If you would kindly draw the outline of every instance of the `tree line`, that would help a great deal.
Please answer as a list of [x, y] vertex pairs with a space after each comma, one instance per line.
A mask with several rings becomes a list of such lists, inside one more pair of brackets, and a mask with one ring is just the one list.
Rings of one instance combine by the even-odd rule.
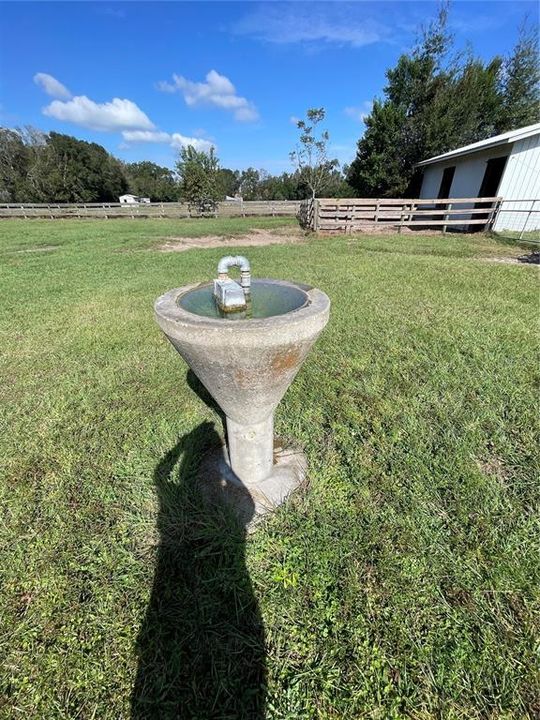
[[[311, 196], [311, 190], [302, 172], [297, 171], [275, 175], [251, 167], [242, 171], [222, 168], [214, 151], [206, 153], [191, 147], [181, 148], [174, 171], [149, 161], [125, 163], [110, 154], [100, 145], [55, 132], [45, 133], [30, 127], [20, 129], [0, 128], [0, 202], [28, 203], [33, 202], [85, 203], [98, 202], [117, 202], [120, 195], [127, 193], [150, 198], [152, 202], [197, 201], [206, 198], [212, 201], [223, 200], [227, 197], [241, 196], [246, 200], [299, 200]], [[336, 168], [327, 180], [326, 187], [335, 197], [351, 192], [343, 173]]]
[[125, 163], [111, 155], [101, 145], [54, 132], [46, 133], [28, 127], [21, 129], [0, 128], [0, 202], [57, 202], [72, 203], [117, 202], [120, 195], [127, 193], [148, 197], [155, 201], [174, 201], [179, 199], [178, 183], [174, 171], [151, 162]]

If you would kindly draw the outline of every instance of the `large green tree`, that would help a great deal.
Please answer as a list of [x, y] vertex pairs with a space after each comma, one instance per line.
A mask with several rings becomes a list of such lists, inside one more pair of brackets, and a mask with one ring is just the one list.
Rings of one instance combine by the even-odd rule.
[[85, 142], [69, 136], [53, 132], [45, 134], [32, 128], [20, 130], [0, 129], [0, 193], [8, 200], [20, 202], [91, 202], [118, 201], [118, 197], [128, 188], [120, 162], [98, 144]]
[[30, 152], [28, 147], [25, 143], [21, 132], [5, 128], [0, 128], [0, 202], [24, 202], [28, 195], [27, 178], [30, 157]]
[[415, 161], [422, 156], [430, 132], [429, 113], [439, 103], [442, 90], [450, 81], [451, 71], [444, 68], [444, 60], [451, 42], [451, 37], [447, 30], [448, 9], [444, 4], [436, 17], [423, 32], [420, 40], [411, 53], [401, 55], [395, 67], [386, 70], [387, 84], [384, 90], [385, 98], [374, 102], [372, 110], [365, 120], [366, 129], [363, 137], [359, 140], [357, 154], [349, 169], [348, 181], [361, 196], [399, 196], [405, 192], [412, 177]]
[[93, 202], [118, 201], [119, 196], [127, 190], [127, 184], [120, 162], [109, 154], [104, 148], [96, 143], [90, 143], [62, 134], [51, 132], [47, 137], [46, 145], [36, 154], [36, 160], [30, 172], [34, 197], [38, 200], [62, 202]]
[[260, 180], [261, 180], [259, 171], [252, 167], [249, 167], [241, 172], [239, 186], [239, 191], [243, 199], [248, 201], [260, 199], [259, 194]]
[[402, 144], [405, 135], [406, 115], [404, 108], [389, 101], [375, 100], [372, 111], [365, 120], [366, 130], [362, 139], [359, 143], [356, 157], [349, 167], [347, 180], [360, 196], [398, 196], [405, 192], [409, 182], [410, 148], [406, 153], [406, 149]]
[[498, 133], [534, 122], [538, 119], [538, 60], [536, 35], [522, 29], [516, 48], [506, 61], [497, 56], [486, 62], [469, 53], [453, 54], [453, 39], [448, 30], [448, 4], [443, 4], [436, 18], [423, 32], [412, 52], [401, 55], [395, 67], [388, 70], [384, 98], [374, 102], [372, 111], [365, 121], [366, 130], [358, 142], [357, 156], [349, 168], [348, 179], [359, 196], [399, 196], [413, 192], [416, 163], [423, 159], [491, 136]]
[[240, 173], [238, 170], [234, 171], [228, 168], [220, 168], [218, 171], [218, 184], [220, 195], [220, 199], [224, 199], [226, 196], [233, 197], [238, 191], [240, 183]]
[[460, 145], [468, 144], [493, 135], [499, 132], [502, 103], [502, 98], [499, 83], [502, 61], [498, 56], [486, 63], [470, 54], [459, 68], [448, 77], [418, 120], [424, 124], [425, 131], [417, 152], [412, 159], [416, 163], [420, 153], [423, 157], [435, 155]]
[[511, 55], [504, 63], [502, 83], [503, 91], [503, 109], [501, 123], [501, 130], [508, 130], [533, 124], [540, 120], [540, 74], [538, 28], [529, 26], [525, 20], [521, 25], [518, 41]]
[[221, 197], [221, 190], [219, 180], [219, 162], [213, 147], [207, 152], [196, 150], [192, 145], [181, 148], [176, 165], [180, 181], [180, 197], [201, 210], [210, 209]]
[[136, 195], [150, 198], [152, 202], [172, 202], [178, 200], [179, 194], [179, 189], [173, 171], [166, 167], [161, 166], [149, 161], [141, 161], [141, 162], [126, 164], [124, 170], [128, 183], [130, 192]]

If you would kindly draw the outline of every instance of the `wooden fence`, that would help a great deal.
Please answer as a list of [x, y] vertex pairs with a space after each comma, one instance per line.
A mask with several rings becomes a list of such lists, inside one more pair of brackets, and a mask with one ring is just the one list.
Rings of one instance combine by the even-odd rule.
[[[526, 231], [537, 229], [540, 225], [540, 200], [509, 200], [496, 197], [490, 198], [410, 199], [321, 199], [298, 201], [230, 201], [218, 203], [214, 217], [283, 216], [297, 216], [304, 227], [323, 233], [347, 233], [384, 228], [401, 232], [403, 228], [441, 230], [445, 232], [447, 228], [468, 231], [517, 227], [520, 239]], [[101, 203], [71, 204], [0, 203], [0, 218], [92, 219], [127, 218], [179, 218], [200, 217], [200, 213], [186, 203], [161, 203], [139, 204]]]
[[[0, 218], [37, 218], [60, 219], [66, 218], [91, 219], [99, 218], [103, 219], [124, 218], [130, 219], [143, 218], [177, 218], [200, 217], [200, 213], [186, 203], [143, 203], [139, 204], [101, 203], [72, 204], [54, 203], [45, 204], [33, 203], [2, 203], [0, 207]], [[300, 201], [231, 201], [218, 203], [215, 213], [211, 213], [211, 217], [284, 216], [296, 216], [300, 208]]]
[[315, 210], [317, 206], [315, 200], [310, 199], [301, 201], [297, 217], [301, 226], [305, 228], [315, 229]]
[[390, 230], [396, 228], [400, 233], [403, 227], [445, 230], [452, 227], [471, 231], [492, 227], [501, 208], [502, 198], [498, 197], [485, 198], [413, 199], [319, 199], [303, 201], [299, 216], [306, 226], [317, 232], [326, 233], [350, 233], [356, 231], [367, 230], [375, 225], [379, 227], [385, 226]]

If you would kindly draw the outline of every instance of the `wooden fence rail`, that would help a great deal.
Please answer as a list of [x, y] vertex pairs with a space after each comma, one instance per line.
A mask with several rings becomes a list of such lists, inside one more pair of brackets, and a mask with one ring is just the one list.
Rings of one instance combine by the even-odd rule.
[[380, 226], [385, 225], [390, 229], [395, 228], [400, 232], [403, 227], [418, 228], [432, 228], [444, 231], [450, 227], [475, 230], [475, 226], [492, 227], [501, 208], [502, 198], [498, 197], [480, 198], [416, 199], [360, 199], [356, 198], [342, 199], [319, 199], [303, 201], [299, 216], [306, 226], [318, 232], [327, 233], [349, 233], [360, 230], [365, 230], [374, 225]]
[[[508, 214], [521, 213], [524, 223], [519, 225], [522, 236], [525, 229], [534, 229], [540, 227], [540, 208], [538, 200], [507, 200], [500, 197], [482, 197], [478, 198], [417, 199], [395, 199], [391, 198], [371, 199], [329, 199], [325, 198], [303, 201], [298, 217], [304, 226], [321, 233], [348, 233], [384, 227], [401, 232], [403, 228], [419, 229], [423, 228], [445, 231], [449, 228], [472, 232], [476, 230], [504, 228], [508, 223]], [[514, 225], [516, 221], [513, 215]]]
[[[0, 218], [37, 218], [60, 219], [68, 218], [89, 219], [100, 218], [104, 219], [123, 218], [133, 219], [140, 218], [177, 218], [200, 217], [200, 213], [185, 203], [143, 203], [139, 204], [123, 203], [80, 203], [76, 204], [60, 203], [1, 203], [0, 208]], [[210, 214], [215, 217], [280, 216], [296, 216], [300, 208], [300, 201], [233, 201], [218, 203], [215, 213]]]
[[[461, 230], [517, 228], [521, 236], [527, 231], [540, 228], [540, 199], [509, 200], [498, 197], [486, 198], [408, 199], [329, 199], [325, 198], [301, 201], [229, 201], [218, 203], [214, 217], [283, 216], [297, 216], [304, 227], [323, 233], [347, 233], [384, 227], [401, 232], [403, 228], [419, 229], [423, 228], [446, 231], [447, 227]], [[146, 204], [90, 203], [69, 204], [59, 203], [2, 203], [0, 207], [0, 218], [95, 219], [129, 218], [178, 218], [201, 217], [199, 213], [186, 203], [152, 203]]]

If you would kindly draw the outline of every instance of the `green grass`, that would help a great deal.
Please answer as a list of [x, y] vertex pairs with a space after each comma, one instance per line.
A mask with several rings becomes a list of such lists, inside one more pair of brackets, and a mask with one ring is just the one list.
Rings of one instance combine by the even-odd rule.
[[1, 480], [0, 718], [261, 720], [326, 720], [366, 718], [535, 718], [540, 714], [539, 647], [538, 278], [535, 267], [485, 262], [490, 256], [517, 255], [522, 251], [479, 235], [311, 238], [303, 244], [246, 248], [256, 275], [300, 280], [325, 289], [332, 301], [331, 321], [277, 411], [276, 434], [304, 447], [309, 463], [309, 486], [247, 538], [222, 510], [206, 506], [195, 481], [199, 458], [221, 431], [221, 421], [153, 321], [152, 301], [167, 289], [213, 276], [221, 250], [211, 249], [165, 254], [150, 249], [164, 235], [238, 234], [253, 226], [274, 227], [290, 220], [164, 221], [0, 221], [1, 289]]
[[521, 232], [517, 231], [505, 231], [507, 230], [492, 234], [502, 242], [507, 241], [511, 244], [517, 243], [522, 246], [522, 252], [537, 250], [540, 243], [540, 230], [525, 231], [520, 239]]

